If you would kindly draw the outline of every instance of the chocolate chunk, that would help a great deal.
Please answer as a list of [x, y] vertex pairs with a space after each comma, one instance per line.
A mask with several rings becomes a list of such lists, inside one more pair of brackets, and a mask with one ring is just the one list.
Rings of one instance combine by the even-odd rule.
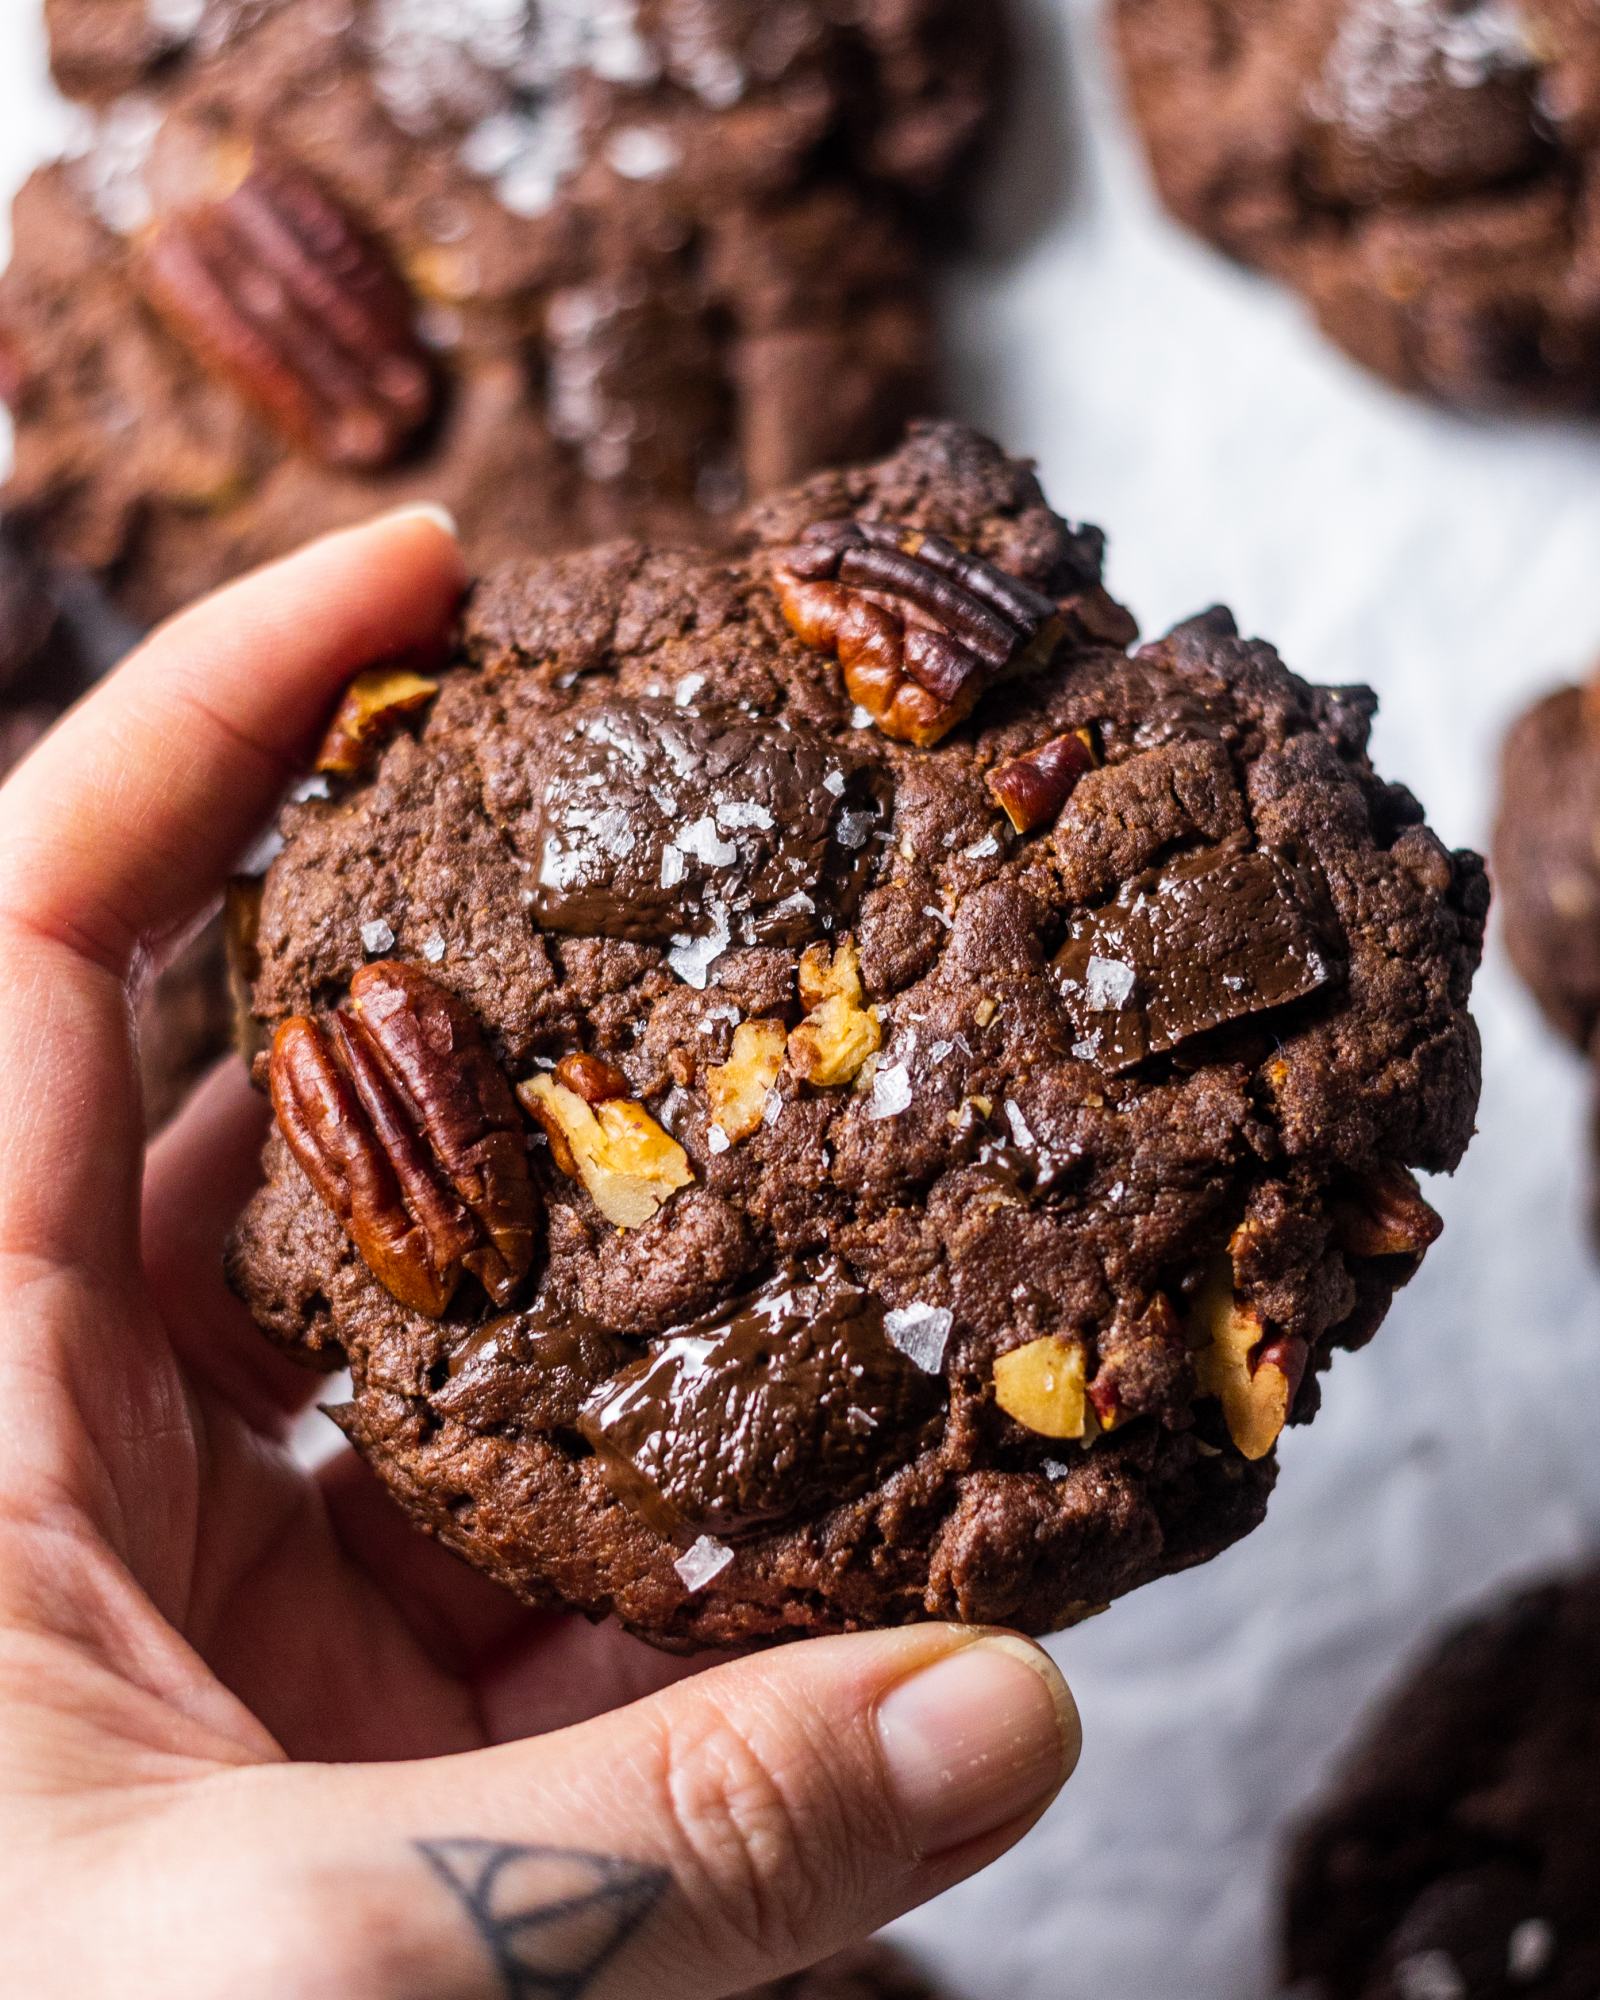
[[1112, 905], [1077, 919], [1057, 957], [1064, 999], [1079, 1032], [1074, 1052], [1112, 1071], [1125, 1070], [1213, 1028], [1299, 1000], [1330, 982], [1338, 968], [1333, 919], [1308, 870], [1280, 851], [1221, 847], [1195, 854], [1130, 882]]
[[666, 1337], [642, 1360], [603, 1386], [587, 1405], [580, 1426], [606, 1464], [608, 1475], [624, 1497], [664, 1534], [689, 1528], [729, 1535], [846, 1497], [899, 1449], [936, 1404], [935, 1387], [884, 1337], [884, 1307], [829, 1261], [813, 1272], [792, 1265], [728, 1315], [710, 1316]]
[[1244, 810], [1227, 753], [1219, 743], [1203, 738], [1168, 742], [1084, 776], [1073, 791], [1052, 833], [1063, 890], [1076, 902], [1098, 901], [1182, 843], [1224, 841], [1244, 827]]
[[547, 930], [660, 944], [721, 932], [739, 943], [797, 944], [850, 917], [859, 901], [887, 815], [887, 785], [815, 730], [725, 709], [697, 712], [649, 698], [605, 703], [583, 715], [555, 749], [540, 800], [533, 910]]
[[429, 1396], [434, 1410], [476, 1429], [490, 1430], [507, 1424], [542, 1430], [574, 1428], [592, 1382], [625, 1364], [628, 1352], [618, 1335], [583, 1315], [554, 1308], [542, 1299], [527, 1310], [493, 1317], [472, 1330], [448, 1357], [446, 1380]]

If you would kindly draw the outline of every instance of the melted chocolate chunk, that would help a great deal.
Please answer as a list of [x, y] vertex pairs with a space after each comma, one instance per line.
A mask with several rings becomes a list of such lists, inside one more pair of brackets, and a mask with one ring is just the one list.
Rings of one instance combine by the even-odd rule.
[[541, 925], [554, 931], [664, 945], [722, 932], [736, 943], [799, 944], [851, 916], [865, 885], [889, 805], [881, 777], [817, 731], [728, 709], [694, 712], [660, 700], [612, 701], [587, 712], [558, 744], [540, 800], [533, 909]]
[[483, 1430], [510, 1424], [533, 1432], [574, 1428], [592, 1383], [623, 1365], [628, 1350], [617, 1334], [581, 1315], [556, 1311], [541, 1301], [530, 1309], [493, 1318], [473, 1330], [448, 1356], [446, 1381], [429, 1396], [435, 1411]]
[[791, 1266], [729, 1314], [710, 1316], [665, 1337], [641, 1360], [595, 1392], [580, 1422], [621, 1495], [662, 1533], [707, 1530], [726, 1536], [847, 1498], [907, 1442], [938, 1402], [937, 1382], [920, 1371], [884, 1337], [884, 1307], [829, 1261], [814, 1272]]
[[1134, 879], [1110, 905], [1077, 919], [1056, 959], [1065, 1002], [1079, 1033], [1073, 1052], [1111, 1071], [1124, 1070], [1219, 1026], [1286, 1005], [1316, 991], [1336, 976], [1340, 961], [1333, 915], [1309, 871], [1277, 850], [1242, 851], [1232, 844], [1195, 854]]

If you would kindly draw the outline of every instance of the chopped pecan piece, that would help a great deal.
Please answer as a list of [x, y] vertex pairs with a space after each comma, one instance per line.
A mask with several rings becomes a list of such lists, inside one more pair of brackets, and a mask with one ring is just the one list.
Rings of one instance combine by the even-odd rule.
[[477, 1277], [497, 1304], [508, 1305], [532, 1264], [539, 1205], [515, 1100], [467, 1007], [412, 966], [382, 960], [361, 969], [351, 986], [351, 1007], [335, 1013], [326, 1033], [311, 1019], [297, 1016], [278, 1027], [268, 1073], [274, 1108], [286, 1141], [317, 1192], [342, 1224], [376, 1277], [402, 1303], [433, 1318], [444, 1313], [465, 1269]]
[[1057, 1440], [1080, 1439], [1098, 1426], [1086, 1394], [1086, 1362], [1083, 1344], [1056, 1336], [1045, 1336], [1000, 1356], [994, 1365], [993, 1378], [996, 1403], [1006, 1414], [1035, 1434]]
[[377, 751], [407, 718], [422, 711], [438, 691], [439, 683], [398, 665], [376, 667], [358, 674], [348, 686], [317, 755], [315, 767], [319, 773], [344, 776], [360, 774], [374, 760]]
[[769, 1096], [783, 1067], [788, 1036], [783, 1022], [769, 1019], [744, 1021], [735, 1029], [728, 1061], [708, 1069], [706, 1081], [709, 1106], [713, 1123], [733, 1145], [753, 1135], [762, 1126]]
[[971, 712], [984, 690], [1001, 676], [1047, 663], [1064, 634], [1057, 604], [1032, 587], [937, 536], [867, 520], [815, 523], [796, 546], [780, 553], [774, 570], [780, 602], [788, 622], [806, 644], [836, 653], [851, 697], [870, 713], [887, 735], [923, 747], [932, 745]]
[[694, 1177], [683, 1149], [639, 1103], [625, 1097], [604, 1098], [595, 1106], [560, 1078], [559, 1068], [556, 1075], [538, 1075], [517, 1087], [522, 1102], [547, 1133], [556, 1167], [570, 1178], [580, 1179], [600, 1213], [618, 1229], [636, 1229], [649, 1222], [675, 1191], [692, 1183]]
[[1018, 833], [1027, 834], [1055, 821], [1080, 779], [1098, 764], [1090, 731], [1079, 729], [1057, 736], [1033, 750], [1001, 762], [986, 774], [987, 787]]
[[1194, 1361], [1200, 1393], [1219, 1399], [1231, 1440], [1244, 1458], [1257, 1461], [1270, 1453], [1287, 1421], [1310, 1357], [1305, 1341], [1292, 1337], [1272, 1337], [1256, 1308], [1235, 1298], [1231, 1261], [1223, 1259], [1196, 1301], [1192, 1324], [1202, 1343]]
[[564, 1057], [558, 1062], [554, 1073], [557, 1081], [578, 1095], [591, 1107], [615, 1099], [625, 1099], [630, 1095], [627, 1079], [616, 1065], [590, 1053], [577, 1052]]
[[826, 945], [812, 944], [802, 955], [798, 976], [799, 997], [807, 1018], [788, 1035], [788, 1058], [796, 1074], [804, 1081], [823, 1089], [849, 1083], [882, 1044], [882, 1029], [877, 1009], [865, 1005], [858, 950], [847, 936], [830, 955]]
[[1354, 1193], [1334, 1203], [1337, 1241], [1346, 1254], [1361, 1258], [1421, 1258], [1443, 1229], [1442, 1220], [1423, 1197], [1414, 1176], [1400, 1164], [1387, 1164], [1366, 1179]]
[[223, 376], [293, 442], [330, 465], [370, 471], [392, 463], [431, 415], [435, 400], [434, 376], [416, 336], [412, 298], [384, 253], [303, 168], [258, 155], [239, 186], [220, 200], [175, 213], [155, 228], [144, 247], [140, 277], [148, 300], [202, 364]]

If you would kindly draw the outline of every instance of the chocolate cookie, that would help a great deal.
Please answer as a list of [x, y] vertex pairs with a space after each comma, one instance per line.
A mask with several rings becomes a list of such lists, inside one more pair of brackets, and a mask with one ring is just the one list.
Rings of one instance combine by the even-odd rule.
[[742, 2000], [940, 2000], [940, 1996], [914, 1966], [889, 1946], [878, 1942], [837, 1954], [816, 1967], [746, 1994]]
[[475, 591], [454, 668], [436, 683], [379, 673], [353, 687], [329, 736], [322, 791], [291, 808], [259, 905], [254, 993], [280, 1125], [230, 1256], [233, 1280], [270, 1336], [356, 1384], [337, 1420], [419, 1523], [535, 1603], [561, 1600], [679, 1646], [937, 1617], [1051, 1628], [1231, 1543], [1262, 1517], [1281, 1424], [1310, 1417], [1332, 1350], [1365, 1341], [1438, 1228], [1408, 1169], [1453, 1168], [1473, 1127], [1479, 1049], [1465, 1008], [1487, 901], [1478, 858], [1448, 852], [1366, 760], [1371, 694], [1309, 687], [1215, 611], [1128, 656], [1134, 625], [1101, 586], [1102, 536], [1053, 515], [1029, 470], [959, 427], [926, 426], [877, 468], [822, 476], [749, 516], [730, 556], [620, 547], [503, 569]]
[[16, 201], [13, 265], [0, 285], [0, 388], [16, 413], [17, 458], [6, 501], [58, 555], [101, 573], [133, 614], [147, 620], [312, 533], [420, 496], [452, 507], [477, 558], [582, 544], [626, 528], [700, 539], [751, 493], [886, 445], [932, 397], [934, 350], [921, 278], [933, 225], [948, 235], [950, 189], [989, 107], [995, 75], [995, 10], [950, 0], [879, 0], [846, 10], [814, 0], [637, 0], [586, 9], [482, 0], [206, 0], [162, 10], [136, 0], [59, 0], [49, 9], [60, 77], [91, 99], [76, 155], [34, 176]]
[[1132, 103], [1164, 199], [1180, 219], [1234, 256], [1280, 277], [1303, 292], [1326, 331], [1356, 358], [1397, 384], [1467, 406], [1506, 405], [1600, 413], [1600, 236], [1594, 221], [1600, 178], [1600, 14], [1584, 0], [1123, 0], [1114, 0], [1113, 18]]
[[1543, 2000], [1591, 2000], [1600, 1986], [1600, 1910], [1595, 1898], [1595, 1858], [1600, 1846], [1600, 1572], [1527, 1591], [1455, 1632], [1413, 1673], [1374, 1718], [1294, 1844], [1287, 1884], [1286, 1967], [1305, 2000], [1508, 2000], [1531, 1993]]
[[1553, 1026], [1580, 1047], [1590, 1046], [1600, 1017], [1600, 686], [1562, 686], [1526, 710], [1509, 729], [1502, 750], [1494, 858], [1508, 952]]

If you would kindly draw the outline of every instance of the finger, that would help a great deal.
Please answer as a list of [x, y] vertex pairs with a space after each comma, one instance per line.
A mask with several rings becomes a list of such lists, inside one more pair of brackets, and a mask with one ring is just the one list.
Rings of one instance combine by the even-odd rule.
[[207, 599], [157, 631], [62, 723], [0, 795], [0, 913], [25, 927], [68, 939], [95, 961], [123, 971], [140, 939], [181, 922], [211, 894], [304, 758], [337, 690], [358, 669], [381, 657], [442, 646], [466, 581], [460, 549], [440, 515], [424, 508], [330, 536]]
[[615, 1714], [535, 1741], [412, 1765], [255, 1774], [252, 1825], [294, 1820], [299, 1863], [331, 1868], [342, 1851], [371, 1865], [362, 1887], [371, 1901], [342, 1934], [384, 1932], [420, 1983], [396, 1989], [374, 1981], [372, 1964], [334, 1964], [328, 1990], [364, 1996], [428, 1989], [488, 1997], [511, 1990], [584, 1992], [587, 2000], [713, 2000], [791, 1971], [863, 1935], [994, 1859], [1034, 1821], [1068, 1776], [1080, 1746], [1076, 1712], [1061, 1677], [1040, 1649], [1012, 1635], [928, 1626], [792, 1646], [700, 1674]]
[[485, 1741], [504, 1742], [568, 1726], [640, 1698], [705, 1667], [707, 1660], [671, 1656], [630, 1637], [614, 1624], [596, 1626], [572, 1614], [533, 1611], [411, 1525], [385, 1488], [354, 1451], [342, 1451], [321, 1470], [317, 1479], [331, 1524], [344, 1552], [382, 1592], [435, 1663], [471, 1685]]
[[271, 1436], [283, 1436], [290, 1418], [310, 1404], [324, 1384], [322, 1377], [273, 1348], [224, 1279], [224, 1252], [228, 1234], [259, 1179], [259, 1153], [271, 1113], [264, 1097], [250, 1085], [242, 1063], [230, 1057], [211, 1072], [170, 1127], [151, 1146], [145, 1171], [142, 1204], [142, 1253], [147, 1283], [175, 1350], [194, 1380], [226, 1399], [254, 1427]]
[[212, 894], [304, 755], [340, 684], [373, 657], [442, 644], [463, 584], [460, 552], [430, 513], [404, 515], [329, 538], [209, 600], [161, 630], [68, 717], [0, 791], [0, 955], [7, 992], [0, 1014], [0, 1161], [0, 1251], [125, 1273], [133, 1263], [141, 1117], [125, 982], [142, 940], [170, 931]]

